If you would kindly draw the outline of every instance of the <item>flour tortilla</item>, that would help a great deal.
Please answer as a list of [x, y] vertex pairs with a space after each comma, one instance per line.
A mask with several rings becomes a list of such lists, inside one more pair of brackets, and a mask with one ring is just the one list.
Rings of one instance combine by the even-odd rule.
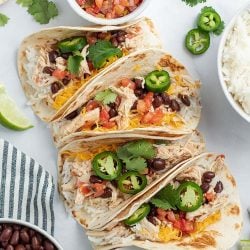
[[[183, 65], [165, 51], [158, 49], [147, 49], [147, 50], [136, 52], [126, 57], [121, 59], [106, 72], [102, 75], [94, 79], [83, 91], [79, 92], [77, 97], [66, 110], [61, 117], [59, 117], [51, 123], [51, 129], [55, 143], [60, 146], [68, 143], [76, 137], [83, 137], [97, 136], [105, 134], [135, 133], [138, 134], [147, 134], [155, 136], [159, 136], [174, 137], [192, 133], [192, 131], [196, 129], [200, 118], [201, 108], [199, 94], [199, 89], [200, 85], [199, 81], [194, 80]], [[171, 81], [174, 82], [177, 77], [181, 77], [188, 87], [185, 87], [185, 91], [190, 94], [191, 105], [188, 107], [181, 103], [182, 107], [180, 113], [186, 122], [181, 128], [175, 128], [168, 125], [157, 126], [149, 125], [142, 127], [128, 128], [105, 131], [91, 130], [87, 130], [81, 129], [83, 117], [82, 113], [72, 120], [65, 119], [65, 116], [78, 109], [79, 109], [95, 96], [96, 93], [102, 91], [118, 84], [121, 79], [125, 77], [131, 79], [137, 77], [144, 77], [152, 71], [159, 68], [168, 71], [171, 77]], [[119, 112], [119, 116], [123, 119], [129, 119], [128, 114], [123, 112], [123, 110]], [[129, 101], [130, 96], [126, 95], [126, 97]], [[173, 96], [173, 98], [178, 98], [178, 96]]]
[[[218, 249], [216, 250], [228, 249], [233, 246], [239, 237], [243, 222], [239, 196], [235, 180], [224, 162], [224, 156], [210, 153], [205, 153], [188, 161], [178, 168], [172, 175], [168, 175], [167, 177], [152, 188], [148, 192], [132, 203], [124, 210], [111, 222], [101, 229], [103, 231], [88, 231], [89, 240], [93, 243], [93, 248], [97, 250], [102, 250], [115, 249], [120, 247], [135, 246], [145, 249], [154, 250], [179, 250]], [[221, 213], [221, 219], [217, 222], [207, 227], [205, 230], [198, 233], [191, 237], [184, 237], [179, 241], [173, 240], [167, 243], [154, 242], [149, 240], [141, 240], [131, 232], [130, 234], [123, 235], [123, 229], [126, 230], [126, 229], [121, 222], [132, 214], [144, 203], [148, 202], [153, 196], [181, 173], [186, 170], [201, 163], [208, 171], [212, 165], [216, 174], [223, 183], [226, 194], [228, 198], [226, 202], [212, 211], [207, 216], [215, 212], [220, 211]], [[116, 231], [119, 227], [121, 231]]]
[[[152, 21], [148, 18], [143, 18], [120, 26], [105, 26], [83, 27], [77, 27], [63, 26], [45, 29], [26, 37], [22, 42], [19, 49], [17, 62], [20, 80], [25, 93], [28, 99], [31, 103], [33, 109], [37, 116], [44, 121], [48, 122], [63, 113], [68, 105], [75, 99], [80, 89], [84, 89], [93, 78], [92, 78], [84, 85], [62, 106], [60, 110], [56, 110], [48, 105], [48, 97], [45, 96], [39, 97], [37, 91], [34, 87], [34, 81], [31, 80], [26, 68], [29, 61], [27, 57], [27, 50], [34, 49], [37, 54], [37, 57], [39, 57], [40, 48], [49, 46], [59, 41], [70, 37], [82, 35], [85, 32], [96, 32], [118, 30], [126, 30], [139, 27], [142, 30], [136, 36], [129, 40], [128, 52], [130, 53], [145, 48], [162, 48], [162, 43]], [[100, 74], [101, 75], [108, 70], [109, 66], [100, 71], [96, 76]], [[33, 84], [29, 84], [28, 82], [33, 82]]]
[[[113, 219], [133, 201], [148, 191], [176, 169], [184, 162], [188, 159], [197, 155], [204, 151], [205, 145], [203, 139], [199, 133], [196, 130], [193, 134], [179, 140], [169, 141], [169, 145], [164, 146], [171, 153], [168, 162], [173, 161], [170, 168], [165, 173], [157, 174], [149, 185], [141, 192], [133, 196], [129, 196], [122, 200], [118, 205], [112, 208], [110, 207], [114, 202], [109, 199], [101, 199], [99, 202], [102, 209], [105, 212], [97, 212], [100, 207], [93, 207], [88, 200], [85, 200], [83, 206], [85, 208], [78, 209], [75, 204], [75, 195], [73, 199], [71, 194], [76, 190], [75, 188], [68, 190], [65, 188], [65, 184], [71, 183], [69, 186], [73, 185], [69, 180], [65, 182], [65, 179], [69, 179], [69, 168], [65, 168], [65, 162], [69, 162], [69, 152], [90, 152], [97, 149], [102, 145], [117, 144], [124, 144], [127, 142], [144, 138], [145, 139], [159, 139], [152, 136], [136, 135], [138, 134], [113, 136], [109, 137], [105, 136], [78, 140], [71, 143], [60, 150], [58, 159], [59, 173], [59, 190], [66, 206], [74, 217], [85, 229], [98, 230]], [[77, 161], [72, 159], [71, 161], [76, 162]], [[71, 175], [70, 179], [73, 180]], [[164, 139], [168, 141], [168, 138]], [[93, 198], [92, 203], [93, 205]]]

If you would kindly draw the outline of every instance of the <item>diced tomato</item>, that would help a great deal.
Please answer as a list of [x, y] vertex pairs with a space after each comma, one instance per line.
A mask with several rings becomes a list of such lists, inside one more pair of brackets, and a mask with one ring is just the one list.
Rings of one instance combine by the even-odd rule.
[[147, 113], [142, 117], [141, 122], [141, 123], [146, 124], [151, 124], [154, 117], [154, 113], [153, 112], [149, 112]]
[[79, 187], [80, 191], [83, 195], [86, 195], [90, 193], [91, 191], [91, 190], [88, 186], [84, 185], [83, 184], [80, 188]]
[[68, 73], [66, 71], [62, 71], [62, 70], [57, 69], [53, 71], [52, 76], [53, 76], [58, 79], [61, 80], [65, 78], [65, 77]]
[[117, 124], [113, 121], [111, 122], [105, 122], [101, 125], [105, 128], [106, 128], [110, 129], [115, 127], [116, 125]]
[[161, 221], [166, 221], [166, 219], [167, 211], [164, 210], [160, 208], [157, 208], [157, 218]]
[[119, 4], [114, 6], [114, 11], [117, 16], [122, 16], [125, 10], [125, 7]]
[[120, 82], [121, 86], [126, 87], [128, 87], [134, 90], [135, 90], [136, 86], [134, 82], [128, 78], [123, 78]]
[[95, 3], [98, 8], [101, 9], [103, 4], [103, 0], [95, 0]]
[[173, 224], [176, 220], [175, 215], [173, 211], [167, 211], [166, 217], [168, 221], [173, 222]]
[[178, 220], [177, 220], [173, 223], [173, 227], [185, 233], [190, 233], [194, 231], [194, 223], [193, 221], [189, 221], [185, 219], [181, 218]]
[[96, 43], [97, 42], [97, 38], [94, 36], [87, 36], [87, 40], [88, 44], [90, 44], [91, 45]]
[[126, 7], [129, 7], [129, 1], [127, 0], [120, 0], [120, 4]]
[[87, 0], [76, 0], [77, 3], [81, 6], [86, 3], [84, 2]]
[[160, 123], [162, 120], [164, 116], [164, 114], [162, 110], [158, 108], [157, 108], [153, 114], [154, 114], [152, 120], [151, 118], [151, 123], [154, 124]]
[[180, 220], [176, 220], [173, 224], [173, 227], [179, 230], [181, 230], [181, 221]]
[[153, 100], [153, 98], [154, 94], [152, 92], [148, 92], [146, 96], [145, 95], [144, 100], [147, 106], [150, 108], [152, 104]]
[[186, 213], [182, 211], [180, 211], [179, 214], [179, 218], [184, 219], [186, 218]]
[[95, 109], [101, 106], [98, 102], [94, 100], [91, 100], [87, 103], [86, 107], [86, 111], [90, 111]]
[[102, 183], [94, 183], [96, 184], [92, 184], [92, 188], [94, 192], [94, 196], [95, 198], [99, 197], [104, 193], [105, 185]]
[[108, 111], [104, 108], [103, 107], [100, 113], [100, 119], [101, 123], [105, 123], [105, 122], [109, 121], [110, 117]]
[[137, 105], [137, 111], [139, 114], [143, 114], [147, 112], [148, 112], [149, 109], [148, 108], [146, 104], [143, 100], [138, 100]]
[[215, 194], [211, 192], [210, 193], [206, 193], [205, 195], [205, 199], [206, 198], [208, 202], [213, 201], [214, 201], [215, 197]]

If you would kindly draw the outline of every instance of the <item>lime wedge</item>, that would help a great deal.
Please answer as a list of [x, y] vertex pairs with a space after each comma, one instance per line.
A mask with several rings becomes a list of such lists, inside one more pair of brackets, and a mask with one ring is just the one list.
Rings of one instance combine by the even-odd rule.
[[241, 240], [240, 242], [241, 250], [250, 250], [250, 240]]
[[29, 122], [29, 121], [23, 114], [16, 104], [7, 94], [3, 85], [0, 84], [0, 124], [10, 129], [20, 131], [28, 129], [34, 126]]

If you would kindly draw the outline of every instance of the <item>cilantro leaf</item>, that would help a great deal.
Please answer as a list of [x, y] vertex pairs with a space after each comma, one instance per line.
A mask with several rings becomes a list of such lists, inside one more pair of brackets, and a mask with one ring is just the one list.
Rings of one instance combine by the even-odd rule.
[[124, 161], [128, 161], [126, 160], [131, 159], [132, 156], [130, 152], [128, 152], [127, 147], [128, 144], [125, 144], [125, 145], [118, 148], [117, 150], [117, 154], [118, 158]]
[[160, 208], [165, 210], [174, 209], [175, 211], [175, 207], [171, 207], [173, 206], [166, 200], [157, 198], [153, 198], [150, 200], [150, 204], [151, 203], [157, 207], [158, 208]]
[[134, 158], [130, 160], [129, 159], [125, 161], [126, 166], [127, 170], [136, 171], [140, 172], [144, 170], [147, 166], [147, 163], [145, 159], [141, 157], [136, 157], [138, 158]]
[[83, 60], [83, 57], [78, 55], [73, 55], [75, 56], [70, 56], [67, 62], [67, 69], [68, 69], [70, 73], [74, 74], [78, 74], [79, 73], [81, 61]]
[[184, 2], [188, 5], [192, 7], [200, 3], [203, 3], [207, 1], [205, 0], [181, 0]]
[[167, 200], [169, 202], [173, 209], [176, 209], [176, 206], [179, 201], [179, 197], [176, 190], [174, 188], [171, 184], [168, 184], [168, 185], [159, 191], [154, 197], [164, 201]]
[[32, 4], [28, 7], [28, 13], [30, 13], [38, 23], [43, 24], [47, 24], [53, 18], [58, 15], [58, 10], [56, 6], [53, 2], [49, 2], [46, 0], [33, 0]]
[[145, 140], [140, 140], [129, 144], [127, 147], [128, 152], [132, 154], [132, 155], [136, 157], [139, 156], [144, 157], [146, 159], [150, 159], [155, 157], [156, 153], [156, 151], [151, 143]]
[[108, 89], [97, 93], [95, 97], [95, 100], [102, 102], [105, 105], [107, 105], [111, 103], [114, 103], [117, 97], [117, 94], [113, 92], [111, 91], [113, 90]]
[[29, 7], [33, 2], [33, 0], [16, 0], [16, 3], [22, 6], [23, 7]]
[[225, 24], [223, 20], [220, 24], [220, 25], [214, 32], [213, 30], [213, 34], [217, 35], [217, 36], [221, 35], [224, 30], [225, 26]]
[[112, 45], [113, 44], [109, 41], [98, 40], [97, 42], [89, 47], [89, 51], [88, 58], [92, 61], [94, 68], [98, 69], [104, 66], [108, 59], [115, 56], [120, 57], [118, 58], [122, 57], [122, 51], [118, 48]]
[[5, 15], [1, 13], [0, 14], [0, 26], [4, 26], [8, 23], [9, 17], [8, 17]]

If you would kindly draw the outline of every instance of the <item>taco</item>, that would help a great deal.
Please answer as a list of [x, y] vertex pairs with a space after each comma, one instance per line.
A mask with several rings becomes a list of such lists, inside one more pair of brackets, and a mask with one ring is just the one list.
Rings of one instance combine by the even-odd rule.
[[185, 67], [165, 51], [156, 49], [150, 49], [136, 52], [119, 61], [105, 73], [99, 77], [95, 78], [78, 96], [65, 111], [64, 115], [52, 122], [52, 133], [57, 144], [64, 144], [75, 136], [90, 137], [105, 134], [135, 133], [166, 136], [179, 136], [185, 134], [190, 134], [197, 126], [199, 121], [201, 108], [199, 97], [200, 82], [192, 79]]
[[120, 58], [125, 56], [137, 50], [145, 48], [161, 48], [161, 42], [151, 20], [147, 18], [143, 18], [132, 23], [128, 23], [122, 26], [88, 27], [58, 27], [46, 29], [31, 35], [24, 39], [19, 49], [18, 58], [18, 64], [19, 76], [25, 93], [35, 113], [44, 121], [50, 121], [53, 117], [57, 115], [77, 96], [77, 92], [88, 84], [92, 78], [105, 71], [109, 66]]
[[66, 206], [70, 211], [73, 216], [84, 228], [91, 229], [98, 229], [102, 227], [114, 218], [121, 211], [133, 201], [147, 191], [164, 177], [173, 171], [184, 161], [199, 154], [204, 151], [204, 143], [202, 138], [198, 132], [194, 132], [193, 134], [179, 140], [158, 140], [151, 136], [143, 136], [134, 134], [130, 135], [119, 135], [111, 137], [104, 136], [95, 138], [82, 139], [75, 141], [61, 149], [59, 153], [59, 189]]
[[105, 231], [88, 231], [89, 238], [93, 245], [94, 249], [105, 250], [134, 245], [146, 249], [154, 250], [201, 249], [228, 249], [233, 246], [239, 236], [242, 225], [242, 217], [238, 193], [235, 181], [224, 162], [224, 156], [215, 154], [205, 153], [185, 163], [172, 174], [159, 183], [124, 210], [111, 222], [104, 227]]

